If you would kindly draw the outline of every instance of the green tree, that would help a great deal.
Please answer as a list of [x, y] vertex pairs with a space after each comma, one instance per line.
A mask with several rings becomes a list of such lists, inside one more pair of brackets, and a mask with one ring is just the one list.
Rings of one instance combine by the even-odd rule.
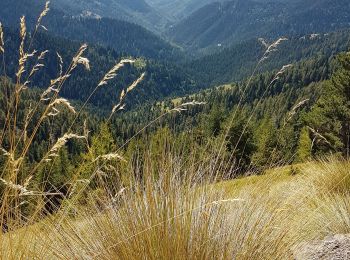
[[314, 136], [316, 139], [316, 149], [320, 152], [338, 152], [343, 154], [349, 156], [350, 136], [350, 53], [340, 54], [338, 58], [340, 66], [338, 70], [333, 76], [331, 80], [323, 85], [323, 90], [320, 98], [308, 116], [308, 124], [312, 127]]
[[227, 149], [229, 153], [235, 161], [236, 164], [239, 171], [244, 171], [250, 166], [251, 162], [251, 157], [256, 148], [255, 147], [253, 137], [253, 132], [252, 123], [247, 121], [248, 116], [249, 118], [247, 111], [241, 111], [239, 114], [238, 112], [234, 121], [233, 119], [232, 125], [230, 125], [226, 141], [227, 143]]
[[[101, 167], [102, 163], [103, 163], [102, 156], [115, 152], [117, 147], [116, 146], [111, 132], [107, 124], [102, 122], [98, 133], [92, 137], [91, 144], [88, 149], [87, 153], [83, 154], [82, 157], [84, 161], [81, 165], [78, 171], [79, 177], [75, 178], [86, 179], [91, 180], [93, 184], [98, 180], [103, 182], [104, 176], [109, 176], [111, 181], [115, 181], [115, 178], [113, 178], [115, 171], [115, 167]], [[114, 166], [118, 163], [117, 159], [113, 159], [108, 161], [108, 165]], [[98, 172], [97, 169], [101, 169]]]
[[297, 152], [297, 156], [296, 161], [299, 162], [304, 162], [310, 159], [312, 155], [312, 141], [310, 137], [309, 129], [307, 127], [303, 127], [301, 131], [298, 143]]
[[274, 154], [276, 150], [277, 142], [276, 131], [276, 127], [271, 119], [265, 118], [261, 122], [257, 129], [256, 129], [254, 138], [255, 140], [256, 151], [252, 157], [252, 164], [258, 168], [269, 165], [273, 162], [275, 158]]
[[220, 133], [224, 117], [223, 114], [223, 110], [216, 105], [211, 109], [210, 114], [204, 117], [204, 121], [203, 123], [205, 131], [208, 136], [212, 136], [216, 137]]

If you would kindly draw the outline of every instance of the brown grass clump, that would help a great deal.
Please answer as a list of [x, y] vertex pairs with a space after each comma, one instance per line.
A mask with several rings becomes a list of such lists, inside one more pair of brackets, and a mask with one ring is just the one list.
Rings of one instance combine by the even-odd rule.
[[[349, 210], [348, 195], [342, 195], [309, 188], [315, 185], [312, 180], [317, 176], [330, 174], [326, 171], [315, 172], [310, 169], [322, 167], [323, 163], [311, 163], [305, 166], [300, 175], [287, 178], [278, 177], [278, 172], [268, 174], [271, 178], [262, 178], [261, 182], [241, 186], [238, 193], [227, 197], [221, 188], [206, 181], [193, 181], [196, 173], [177, 166], [185, 163], [172, 160], [160, 179], [152, 177], [152, 166], [146, 165], [143, 169], [147, 177], [142, 180], [136, 178], [130, 181], [130, 186], [125, 187], [111, 197], [92, 201], [90, 206], [81, 208], [75, 206], [74, 211], [64, 212], [35, 225], [7, 235], [13, 239], [13, 243], [20, 243], [19, 234], [25, 234], [33, 239], [24, 243], [24, 248], [19, 247], [15, 254], [31, 255], [62, 259], [83, 258], [108, 259], [233, 259], [293, 259], [293, 248], [306, 241], [323, 238], [328, 235], [349, 232]], [[334, 164], [334, 170], [344, 162], [333, 161], [326, 164]], [[130, 174], [137, 169], [130, 167]]]
[[[331, 234], [346, 233], [350, 232], [349, 195], [344, 190], [346, 186], [342, 185], [342, 192], [316, 181], [325, 178], [337, 178], [341, 181], [348, 173], [343, 169], [349, 162], [336, 160], [310, 163], [300, 167], [300, 175], [290, 176], [282, 167], [260, 177], [251, 177], [232, 182], [232, 188], [238, 191], [225, 192], [229, 185], [212, 185], [212, 178], [202, 178], [210, 175], [208, 161], [199, 164], [194, 160], [184, 161], [170, 149], [158, 161], [158, 166], [162, 174], [156, 177], [150, 155], [144, 155], [145, 163], [141, 169], [129, 163], [128, 167], [128, 176], [137, 176], [140, 169], [144, 174], [144, 178], [133, 177], [114, 194], [107, 196], [105, 192], [90, 194], [89, 204], [82, 206], [74, 204], [74, 200], [67, 200], [65, 206], [57, 213], [36, 224], [2, 235], [3, 246], [2, 254], [10, 258], [27, 257], [58, 259], [126, 259], [284, 259], [293, 259], [293, 249], [301, 243], [315, 239], [321, 239]], [[32, 239], [23, 240], [24, 236]]]

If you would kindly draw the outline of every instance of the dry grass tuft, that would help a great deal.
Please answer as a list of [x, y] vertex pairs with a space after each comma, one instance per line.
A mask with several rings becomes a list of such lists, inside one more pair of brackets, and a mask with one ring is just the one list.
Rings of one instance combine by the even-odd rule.
[[[136, 259], [293, 259], [293, 249], [308, 240], [323, 238], [327, 235], [350, 232], [350, 214], [349, 194], [342, 192], [334, 192], [333, 186], [319, 188], [319, 183], [313, 181], [325, 177], [330, 178], [338, 176], [340, 181], [347, 173], [342, 168], [349, 163], [335, 160], [326, 162], [310, 163], [302, 167], [301, 174], [287, 179], [279, 177], [278, 172], [272, 173], [251, 185], [241, 186], [238, 192], [228, 198], [218, 186], [204, 180], [197, 182], [190, 181], [199, 173], [176, 167], [183, 164], [178, 157], [170, 162], [159, 179], [152, 175], [152, 167], [146, 164], [143, 170], [148, 177], [142, 180], [133, 178], [129, 186], [121, 188], [116, 194], [92, 200], [89, 207], [75, 208], [74, 215], [60, 214], [18, 233], [26, 232], [36, 242], [25, 243], [25, 251], [17, 251], [17, 254], [64, 259], [80, 258], [107, 259], [131, 258]], [[136, 169], [130, 168], [130, 174]], [[18, 237], [13, 243], [18, 243]]]

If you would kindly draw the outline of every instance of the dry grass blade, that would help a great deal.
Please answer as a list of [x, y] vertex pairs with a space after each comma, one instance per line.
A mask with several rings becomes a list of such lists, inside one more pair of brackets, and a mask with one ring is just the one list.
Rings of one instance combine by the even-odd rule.
[[74, 62], [77, 64], [82, 64], [85, 68], [86, 70], [90, 71], [90, 63], [88, 59], [84, 57], [78, 57]]
[[330, 142], [327, 140], [328, 139], [319, 133], [319, 132], [312, 128], [308, 126], [307, 128], [313, 133], [314, 137], [314, 141], [318, 139], [321, 140], [322, 140], [331, 147], [332, 146]]
[[74, 139], [83, 139], [87, 138], [85, 136], [81, 136], [74, 134], [65, 134], [63, 137], [59, 138], [55, 144], [50, 150], [47, 155], [45, 160], [47, 161], [51, 160], [47, 158], [50, 158], [58, 156], [58, 153], [60, 150], [69, 140]]
[[296, 104], [288, 114], [287, 119], [285, 123], [289, 122], [294, 116], [295, 115], [296, 115], [298, 109], [300, 108], [310, 101], [310, 99], [305, 99]]
[[[56, 105], [63, 105], [68, 108], [68, 110], [72, 112], [74, 114], [76, 114], [75, 108], [73, 107], [67, 99], [62, 98], [58, 98], [54, 100], [49, 106], [49, 112], [51, 108], [52, 109], [56, 112], [59, 112], [55, 108]], [[51, 115], [49, 114], [48, 114], [49, 116]]]
[[36, 72], [40, 70], [40, 68], [42, 68], [46, 65], [39, 63], [35, 65], [31, 71], [29, 75], [29, 78], [31, 78]]
[[21, 59], [24, 55], [25, 54], [24, 49], [24, 44], [26, 36], [26, 25], [25, 16], [22, 16], [20, 20], [20, 36], [21, 40], [20, 49], [19, 48], [20, 52], [20, 57]]
[[0, 53], [4, 53], [5, 51], [4, 36], [3, 27], [1, 22], [0, 25]]
[[288, 69], [294, 66], [292, 64], [288, 64], [286, 65], [285, 65], [277, 72], [275, 76], [271, 82], [272, 83], [273, 83], [278, 80], [280, 79], [280, 78], [287, 70]]
[[[28, 191], [26, 186], [24, 186], [17, 184], [12, 183], [14, 182], [4, 180], [3, 178], [0, 178], [0, 181], [8, 187], [14, 190], [16, 190], [20, 192], [19, 196], [30, 195], [34, 194], [34, 192], [30, 191]], [[26, 182], [28, 187], [30, 179], [29, 181]]]
[[[38, 29], [41, 25], [41, 23], [42, 19], [46, 16], [50, 9], [49, 7], [50, 1], [47, 1], [45, 5], [45, 8], [44, 9], [39, 16], [38, 21], [37, 19], [36, 30], [38, 30]], [[47, 30], [45, 26], [44, 28]]]
[[123, 59], [118, 63], [108, 72], [107, 73], [99, 83], [98, 86], [99, 87], [107, 84], [108, 82], [109, 81], [116, 77], [118, 70], [122, 68], [126, 64], [131, 64], [136, 62], [135, 60], [129, 59]]
[[140, 77], [130, 85], [127, 89], [127, 93], [129, 93], [131, 91], [143, 81], [145, 77], [146, 73], [144, 73], [146, 72], [142, 73]]
[[143, 73], [142, 73], [140, 77], [136, 80], [127, 88], [126, 93], [125, 90], [122, 90], [121, 95], [120, 93], [119, 103], [113, 107], [112, 112], [110, 118], [117, 110], [121, 110], [124, 109], [125, 105], [124, 106], [123, 102], [127, 94], [137, 87], [144, 79], [146, 74], [145, 72]]
[[46, 66], [40, 62], [46, 57], [46, 54], [50, 51], [46, 50], [44, 51], [42, 51], [39, 55], [37, 59], [37, 62], [32, 69], [30, 73], [28, 78], [30, 78], [38, 71], [43, 67]]
[[108, 153], [110, 154], [103, 155], [96, 158], [95, 161], [99, 160], [100, 159], [106, 161], [120, 160], [121, 161], [127, 162], [122, 156], [116, 153]]
[[28, 137], [28, 127], [30, 119], [31, 114], [33, 111], [32, 106], [31, 108], [32, 104], [30, 104], [28, 111], [26, 114], [26, 116], [24, 122], [23, 137], [23, 141], [26, 142]]
[[7, 181], [1, 178], [0, 179], [6, 186], [8, 186], [13, 189], [18, 190], [20, 191], [20, 195], [30, 195], [34, 194], [34, 192], [27, 189], [29, 185], [31, 180], [32, 180], [33, 176], [30, 176], [26, 178], [23, 185], [21, 185], [15, 184], [10, 181]]
[[[82, 57], [82, 56], [86, 50], [87, 50], [88, 46], [87, 44], [83, 44], [79, 49], [76, 55], [73, 59], [72, 61], [72, 65], [70, 69], [70, 72], [74, 70], [77, 66], [79, 64], [83, 64], [86, 69], [90, 69], [89, 62], [87, 58]], [[58, 55], [61, 63], [62, 59], [59, 55]]]
[[171, 111], [180, 112], [189, 110], [188, 109], [188, 107], [201, 105], [205, 105], [206, 104], [205, 102], [191, 101], [192, 102], [188, 102], [181, 104], [178, 106], [172, 109]]
[[260, 40], [265, 47], [267, 47], [267, 49], [264, 54], [261, 60], [259, 61], [261, 62], [269, 58], [270, 54], [277, 51], [278, 50], [278, 46], [283, 42], [289, 40], [286, 38], [282, 38], [284, 37], [280, 38], [276, 41], [269, 45], [264, 41], [262, 41]]
[[272, 52], [277, 51], [278, 46], [284, 41], [286, 41], [289, 39], [285, 38], [279, 38], [278, 40], [271, 44], [268, 48], [266, 52], [268, 53]]
[[60, 70], [59, 75], [61, 76], [63, 72], [63, 59], [61, 55], [57, 52], [56, 53], [56, 54], [59, 60], [59, 64]]
[[16, 78], [17, 76], [18, 82], [16, 83], [20, 84], [20, 80], [22, 75], [26, 70], [25, 69], [25, 65], [28, 59], [35, 56], [36, 52], [36, 51], [31, 52], [33, 53], [23, 53], [23, 56], [20, 57], [19, 62], [18, 72], [16, 74]]
[[4, 154], [2, 155], [8, 156], [11, 154], [3, 148], [1, 147], [0, 146], [0, 151]]
[[46, 50], [44, 51], [42, 51], [38, 57], [38, 60], [43, 60], [46, 56], [46, 54], [50, 51]]
[[56, 96], [59, 92], [59, 87], [62, 83], [63, 82], [71, 76], [70, 74], [65, 74], [67, 75], [60, 76], [57, 78], [53, 80], [52, 79], [49, 86], [41, 95], [41, 101], [45, 101], [51, 99], [47, 96], [49, 96], [49, 94], [54, 93]]

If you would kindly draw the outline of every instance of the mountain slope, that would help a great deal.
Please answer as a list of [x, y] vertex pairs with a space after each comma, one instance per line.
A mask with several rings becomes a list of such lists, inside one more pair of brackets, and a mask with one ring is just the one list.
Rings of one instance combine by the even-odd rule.
[[[251, 74], [259, 60], [263, 56], [265, 49], [262, 43], [256, 39], [252, 39], [232, 46], [217, 53], [207, 55], [189, 63], [184, 67], [189, 70], [196, 80], [208, 86], [227, 83], [235, 81], [239, 81], [247, 77]], [[284, 65], [315, 57], [323, 57], [327, 59], [339, 53], [348, 49], [350, 40], [350, 29], [342, 31], [319, 35], [308, 35], [301, 37], [293, 37], [281, 44], [276, 52], [272, 53], [272, 55], [259, 66], [259, 71], [267, 71], [275, 69], [279, 69]]]
[[[188, 74], [181, 68], [176, 66], [155, 61], [149, 60], [146, 64], [145, 68], [135, 68], [131, 66], [125, 66], [118, 74], [114, 80], [102, 88], [99, 88], [91, 100], [91, 103], [103, 109], [111, 109], [113, 105], [118, 101], [121, 90], [131, 84], [142, 72], [146, 72], [145, 79], [129, 96], [127, 101], [131, 103], [133, 107], [143, 103], [158, 100], [166, 97], [185, 94], [195, 90], [197, 86]], [[63, 97], [74, 100], [85, 101], [101, 79], [113, 66], [122, 59], [122, 55], [111, 49], [90, 45], [84, 56], [90, 60], [91, 71], [86, 71], [78, 68], [66, 82], [60, 93]], [[33, 43], [32, 48], [40, 52], [45, 50], [49, 51], [44, 61], [45, 66], [38, 72], [36, 76], [31, 78], [30, 83], [31, 87], [47, 88], [51, 80], [57, 77], [59, 69], [59, 60], [56, 52], [60, 54], [64, 62], [64, 66], [63, 71], [65, 71], [81, 45], [81, 43], [64, 39], [41, 33], [38, 33]], [[6, 27], [4, 32], [6, 43], [5, 49], [6, 53], [6, 67], [7, 75], [14, 79], [18, 64], [18, 49], [20, 42], [19, 37], [17, 32], [7, 28]], [[29, 73], [32, 69], [27, 65], [26, 72]], [[24, 73], [23, 78], [28, 77]], [[30, 60], [28, 65], [33, 64]]]
[[178, 21], [186, 17], [191, 14], [195, 11], [206, 5], [211, 3], [221, 1], [219, 0], [175, 0], [171, 1], [167, 0], [147, 0], [148, 3], [154, 8], [165, 14], [169, 17], [171, 17], [174, 21]]
[[325, 0], [315, 1], [311, 0], [298, 2], [294, 3], [270, 2], [263, 3], [250, 0], [235, 0], [222, 3], [213, 3], [205, 6], [188, 17], [171, 29], [168, 34], [175, 41], [191, 49], [203, 49], [217, 45], [224, 46], [251, 38], [264, 37], [278, 37], [282, 35], [291, 35], [326, 32], [348, 27], [350, 23], [350, 2], [346, 0]]
[[[154, 34], [138, 25], [123, 21], [106, 18], [96, 19], [89, 17], [85, 18], [80, 16], [76, 17], [68, 15], [59, 10], [53, 8], [45, 18], [43, 22], [51, 34], [75, 40], [87, 42], [113, 48], [120, 53], [124, 53], [135, 56], [143, 56], [147, 58], [157, 59], [178, 60], [181, 54], [178, 48], [175, 48]], [[29, 29], [33, 28], [45, 2], [44, 0], [37, 1], [33, 0], [2, 0], [0, 3], [0, 21], [6, 26], [18, 28], [19, 24], [19, 17], [25, 14]]]
[[75, 15], [88, 12], [102, 17], [106, 17], [125, 20], [131, 22], [136, 23], [145, 27], [153, 31], [159, 31], [165, 25], [169, 22], [169, 20], [150, 6], [143, 0], [101, 0], [97, 1], [89, 0], [80, 0], [76, 1], [66, 0], [56, 0], [54, 3], [55, 8], [60, 9]]
[[[217, 2], [224, 2], [228, 0], [146, 0], [148, 4], [152, 6], [154, 9], [158, 10], [162, 13], [172, 18], [173, 20], [178, 21], [185, 18], [201, 8], [209, 4]], [[299, 2], [303, 0], [257, 0], [255, 1], [263, 3], [278, 2], [290, 3], [293, 2]]]

